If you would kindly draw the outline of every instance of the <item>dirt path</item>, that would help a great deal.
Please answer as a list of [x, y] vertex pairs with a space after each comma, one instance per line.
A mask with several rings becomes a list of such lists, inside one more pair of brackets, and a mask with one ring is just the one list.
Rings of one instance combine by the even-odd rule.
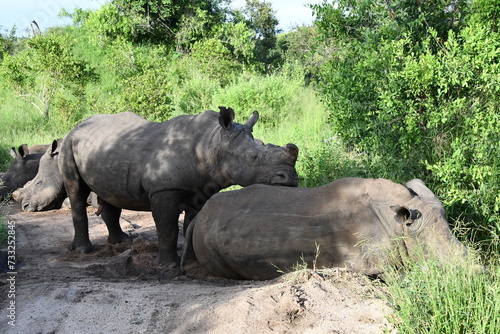
[[[15, 298], [8, 297], [13, 285], [8, 282], [9, 274], [0, 274], [0, 333], [224, 333], [382, 333], [390, 327], [385, 317], [392, 312], [381, 297], [380, 289], [363, 277], [341, 270], [331, 270], [321, 275], [309, 272], [291, 273], [275, 280], [264, 282], [238, 281], [209, 277], [195, 261], [187, 265], [188, 276], [184, 276], [177, 272], [167, 272], [151, 265], [157, 250], [155, 229], [150, 213], [123, 211], [122, 228], [134, 237], [134, 242], [126, 245], [111, 246], [106, 243], [107, 232], [104, 223], [93, 214], [94, 209], [89, 208], [91, 238], [96, 250], [90, 254], [80, 254], [66, 250], [73, 233], [69, 209], [64, 209], [39, 213], [23, 213], [13, 204], [2, 207], [7, 220], [15, 222], [16, 238], [16, 256], [19, 261], [15, 278]], [[9, 326], [9, 302], [15, 301], [15, 327]]]

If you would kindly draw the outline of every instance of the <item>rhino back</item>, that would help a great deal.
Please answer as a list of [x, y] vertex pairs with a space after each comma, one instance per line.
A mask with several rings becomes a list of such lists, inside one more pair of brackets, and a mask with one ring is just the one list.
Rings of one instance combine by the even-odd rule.
[[[370, 204], [376, 199], [368, 192], [374, 187], [393, 186], [392, 182], [387, 184], [379, 180], [348, 178], [317, 188], [290, 188], [256, 185], [232, 192], [219, 193], [210, 199], [196, 218], [193, 237], [193, 245], [197, 257], [201, 264], [214, 274], [226, 277], [254, 279], [269, 279], [279, 275], [278, 269], [287, 272], [303, 259], [310, 264], [315, 260], [318, 267], [345, 266], [347, 262], [357, 270], [364, 268], [367, 261], [359, 261], [362, 255], [357, 245], [365, 239], [372, 239], [381, 244], [388, 243], [389, 236], [381, 232], [382, 227]], [[391, 200], [384, 197], [379, 205], [389, 208]], [[402, 187], [400, 196], [410, 196], [409, 191]], [[319, 247], [319, 256], [315, 257]]]
[[193, 181], [194, 158], [192, 154], [185, 154], [193, 150], [194, 143], [199, 135], [196, 127], [202, 127], [203, 119], [196, 119], [197, 116], [183, 116], [175, 118], [167, 122], [159, 123], [150, 122], [135, 114], [129, 112], [115, 115], [97, 115], [90, 118], [72, 131], [64, 141], [60, 160], [64, 161], [59, 166], [64, 167], [64, 162], [70, 156], [74, 161], [82, 178], [93, 191], [106, 201], [121, 207], [136, 209], [149, 209], [148, 197], [150, 193], [172, 188], [180, 188]]
[[[255, 185], [233, 192], [220, 193], [214, 196], [196, 218], [193, 239], [193, 246], [198, 259], [206, 268], [214, 274], [232, 278], [265, 279], [279, 276], [278, 270], [289, 271], [293, 269], [293, 265], [303, 257], [308, 260], [315, 259], [316, 243], [322, 246], [336, 244], [342, 233], [333, 223], [335, 219], [332, 215], [332, 209], [324, 200], [324, 189], [288, 188]], [[341, 261], [341, 252], [334, 252], [333, 256], [327, 256], [330, 260]], [[331, 246], [324, 250], [329, 253]]]

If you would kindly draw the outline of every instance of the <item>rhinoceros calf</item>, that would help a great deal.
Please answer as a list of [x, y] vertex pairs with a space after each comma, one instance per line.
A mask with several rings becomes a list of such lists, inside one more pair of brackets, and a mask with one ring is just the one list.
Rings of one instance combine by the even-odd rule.
[[316, 260], [315, 267], [346, 267], [363, 274], [376, 275], [383, 273], [387, 260], [403, 259], [407, 255], [423, 252], [445, 257], [464, 253], [465, 249], [451, 233], [442, 204], [421, 180], [413, 179], [404, 186], [385, 179], [344, 178], [317, 188], [290, 188], [255, 185], [243, 189], [216, 194], [207, 202], [188, 228], [186, 246], [192, 244], [199, 263], [213, 275], [236, 279], [270, 279], [280, 275], [279, 270], [283, 272], [293, 270], [294, 265], [305, 261], [310, 265]]
[[25, 185], [29, 181], [34, 178], [38, 171], [40, 158], [44, 153], [49, 145], [34, 145], [29, 147], [25, 144], [18, 147], [18, 154], [14, 148], [10, 148], [9, 153], [14, 159], [7, 172], [1, 175], [0, 180], [0, 199], [7, 197], [11, 193], [15, 190]]
[[34, 211], [40, 211], [60, 207], [66, 196], [62, 178], [59, 171], [58, 164], [58, 158], [62, 139], [56, 139], [46, 150], [40, 159], [38, 171], [35, 177], [21, 188], [15, 190], [12, 194], [13, 199], [21, 203], [21, 208], [25, 211], [33, 212]]
[[219, 112], [207, 111], [195, 116], [180, 116], [163, 123], [150, 122], [133, 113], [94, 116], [83, 122], [65, 137], [61, 147], [58, 164], [71, 205], [75, 234], [71, 248], [88, 253], [92, 247], [88, 233], [88, 221], [85, 204], [90, 191], [95, 192], [103, 202], [102, 217], [109, 231], [108, 242], [117, 243], [130, 239], [120, 228], [119, 219], [122, 208], [134, 210], [151, 210], [156, 224], [159, 246], [159, 262], [171, 266], [179, 261], [176, 250], [178, 231], [178, 219], [181, 211], [188, 211], [191, 215], [201, 208], [205, 200], [222, 189], [234, 184], [245, 186], [256, 183], [291, 186], [298, 186], [298, 177], [294, 167], [299, 149], [291, 143], [284, 147], [258, 144], [250, 133], [258, 118], [257, 111], [244, 126], [233, 122], [234, 116], [233, 109], [221, 107]]

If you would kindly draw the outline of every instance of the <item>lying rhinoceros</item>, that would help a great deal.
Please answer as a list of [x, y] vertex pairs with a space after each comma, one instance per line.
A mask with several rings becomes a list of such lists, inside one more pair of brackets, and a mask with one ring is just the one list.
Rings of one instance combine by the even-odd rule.
[[14, 159], [8, 171], [1, 175], [0, 180], [0, 199], [7, 197], [12, 192], [18, 188], [24, 186], [29, 181], [34, 178], [37, 173], [39, 165], [39, 161], [49, 145], [36, 145], [29, 147], [25, 144], [18, 147], [18, 154], [15, 150], [15, 148], [11, 148], [9, 152]]
[[53, 208], [58, 208], [66, 197], [66, 193], [64, 188], [63, 181], [58, 168], [58, 157], [62, 139], [57, 139], [48, 147], [40, 159], [38, 171], [35, 177], [21, 188], [15, 190], [12, 194], [13, 199], [21, 203], [21, 208], [25, 211], [40, 211]]
[[403, 261], [406, 256], [422, 252], [444, 257], [465, 253], [465, 248], [451, 233], [442, 204], [421, 180], [413, 179], [404, 186], [385, 179], [344, 178], [318, 188], [291, 188], [256, 185], [238, 190], [219, 193], [210, 199], [188, 227], [186, 245], [192, 245], [199, 263], [213, 275], [236, 279], [270, 279], [290, 270], [298, 263], [306, 262], [311, 266], [314, 260], [316, 268], [329, 267], [346, 267], [358, 272], [370, 275], [382, 274], [389, 259]]
[[298, 148], [290, 143], [284, 147], [258, 144], [250, 132], [259, 118], [256, 111], [245, 125], [233, 123], [234, 113], [232, 109], [221, 107], [219, 113], [210, 110], [194, 116], [180, 116], [163, 123], [150, 122], [133, 113], [93, 116], [76, 127], [63, 141], [59, 156], [59, 166], [71, 205], [75, 234], [71, 248], [88, 253], [92, 248], [88, 232], [88, 220], [84, 204], [90, 191], [95, 192], [104, 203], [101, 215], [109, 230], [108, 242], [117, 243], [130, 240], [118, 224], [122, 208], [134, 210], [151, 210], [156, 224], [159, 246], [159, 261], [169, 266], [179, 261], [176, 251], [179, 213], [185, 210], [191, 215], [199, 210], [206, 200], [223, 188], [236, 184], [246, 186], [256, 183], [290, 186], [298, 186], [298, 177], [294, 167], [298, 154]]

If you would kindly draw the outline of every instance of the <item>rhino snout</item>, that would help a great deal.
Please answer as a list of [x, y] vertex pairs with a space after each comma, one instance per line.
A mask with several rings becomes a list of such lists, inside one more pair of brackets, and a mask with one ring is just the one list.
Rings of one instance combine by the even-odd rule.
[[21, 200], [20, 196], [21, 198], [21, 192], [18, 190], [20, 189], [16, 190], [12, 193], [12, 197], [14, 201], [19, 201]]
[[283, 171], [278, 171], [272, 178], [270, 183], [273, 185], [281, 185], [286, 186], [297, 187], [299, 183], [299, 179], [296, 173], [285, 172]]

